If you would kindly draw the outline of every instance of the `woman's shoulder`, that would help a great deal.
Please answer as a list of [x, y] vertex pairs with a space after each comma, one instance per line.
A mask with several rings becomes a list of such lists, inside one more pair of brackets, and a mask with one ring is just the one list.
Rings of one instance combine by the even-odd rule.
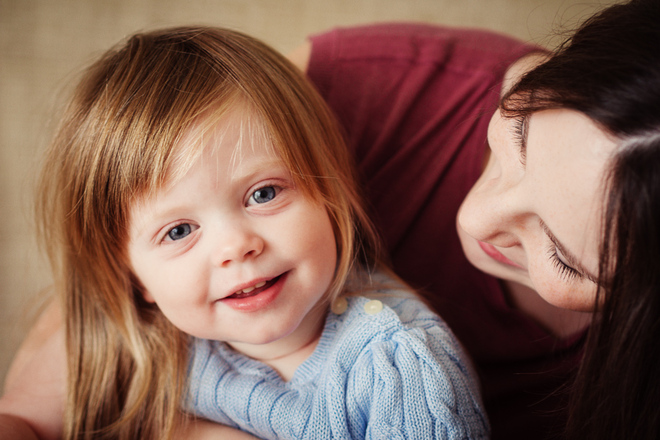
[[311, 59], [313, 65], [324, 60], [383, 64], [392, 62], [424, 64], [430, 63], [477, 69], [490, 65], [510, 64], [530, 51], [539, 48], [507, 35], [483, 29], [454, 27], [412, 22], [389, 22], [348, 27], [338, 27], [309, 37], [313, 47]]

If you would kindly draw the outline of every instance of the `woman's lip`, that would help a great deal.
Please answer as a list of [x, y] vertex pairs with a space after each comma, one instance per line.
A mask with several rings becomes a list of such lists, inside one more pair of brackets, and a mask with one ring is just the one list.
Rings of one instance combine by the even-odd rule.
[[265, 308], [271, 304], [278, 297], [284, 286], [289, 272], [287, 272], [271, 280], [276, 280], [261, 291], [258, 288], [258, 292], [254, 294], [242, 297], [229, 296], [218, 300], [218, 302], [226, 305], [235, 310], [243, 312], [255, 312]]
[[522, 269], [522, 266], [512, 261], [505, 256], [501, 253], [491, 244], [478, 241], [480, 248], [490, 257], [498, 262], [518, 268]]

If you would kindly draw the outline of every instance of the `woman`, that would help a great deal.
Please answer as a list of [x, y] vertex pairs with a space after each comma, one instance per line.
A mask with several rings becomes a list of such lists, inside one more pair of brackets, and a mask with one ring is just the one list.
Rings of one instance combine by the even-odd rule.
[[[418, 26], [392, 25], [340, 30], [315, 37], [297, 58], [340, 118], [356, 155], [377, 219], [386, 239], [397, 271], [412, 284], [426, 289], [428, 299], [456, 332], [476, 361], [495, 438], [556, 438], [566, 423], [562, 410], [572, 398], [569, 434], [575, 438], [657, 438], [660, 414], [651, 403], [658, 401], [659, 385], [654, 375], [659, 362], [653, 345], [660, 319], [660, 311], [654, 303], [658, 284], [655, 279], [660, 249], [654, 238], [659, 223], [654, 175], [660, 175], [660, 163], [652, 157], [660, 141], [660, 1], [636, 1], [612, 7], [591, 19], [552, 57], [494, 35]], [[566, 393], [583, 350], [586, 356], [573, 391]], [[498, 100], [489, 90], [502, 90], [501, 111], [480, 113]], [[496, 278], [472, 271], [459, 256], [458, 245], [473, 266]], [[591, 313], [596, 312], [588, 345], [583, 344]], [[508, 71], [503, 90], [499, 85], [504, 67], [519, 58]], [[517, 83], [518, 73], [540, 63]], [[491, 152], [483, 157], [485, 130]], [[457, 216], [458, 237], [452, 231]]]
[[[497, 107], [505, 71], [512, 77], [544, 55], [539, 49], [492, 33], [403, 24], [344, 29], [313, 37], [307, 49], [307, 72], [346, 129], [349, 147], [354, 151], [376, 222], [382, 233], [394, 266], [400, 275], [422, 292], [455, 332], [475, 361], [481, 380], [485, 404], [495, 438], [537, 438], [537, 432], [557, 432], [557, 413], [562, 396], [553, 393], [567, 380], [575, 362], [565, 363], [559, 359], [575, 356], [582, 329], [587, 321], [569, 314], [575, 330], [568, 331], [558, 326], [549, 329], [511, 304], [496, 279], [481, 272], [489, 267], [473, 266], [466, 258], [455, 230], [458, 208], [482, 172], [489, 120]], [[555, 319], [568, 319], [560, 308], [546, 310]], [[485, 212], [468, 218], [482, 221], [491, 218], [493, 213]], [[306, 65], [303, 51], [299, 64]]]
[[[296, 58], [302, 66], [310, 55], [307, 71], [340, 118], [357, 158], [375, 214], [398, 272], [417, 287], [421, 287], [470, 352], [480, 373], [494, 438], [555, 438], [568, 426], [568, 438], [658, 438], [660, 387], [655, 377], [660, 361], [652, 344], [659, 338], [656, 267], [660, 259], [657, 232], [660, 196], [655, 178], [660, 161], [653, 157], [660, 144], [660, 7], [657, 1], [637, 0], [609, 8], [587, 22], [569, 42], [546, 62], [544, 54], [507, 39], [485, 34], [420, 27], [361, 28], [316, 37]], [[19, 374], [3, 400], [22, 399], [38, 386]], [[32, 423], [58, 419], [52, 404], [37, 413], [22, 413]], [[57, 346], [47, 342], [36, 357], [43, 360]], [[511, 89], [520, 73], [542, 62]], [[571, 408], [568, 423], [563, 411], [569, 395]], [[585, 331], [593, 311], [595, 317], [585, 344]], [[502, 111], [493, 111], [503, 87]], [[8, 410], [18, 414], [28, 403], [14, 405]], [[486, 137], [492, 153], [484, 155]], [[573, 371], [581, 366], [572, 388]], [[21, 426], [21, 418], [5, 418]]]

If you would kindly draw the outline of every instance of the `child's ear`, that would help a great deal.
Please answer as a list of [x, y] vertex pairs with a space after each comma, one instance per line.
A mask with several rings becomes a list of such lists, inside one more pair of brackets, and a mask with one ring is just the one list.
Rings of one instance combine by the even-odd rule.
[[155, 301], [153, 297], [149, 292], [144, 289], [142, 289], [141, 292], [141, 294], [146, 302], [151, 303], [155, 303]]
[[136, 276], [131, 273], [130, 276], [131, 282], [133, 286], [133, 293], [135, 297], [141, 297], [145, 302], [150, 303], [155, 303], [155, 299], [153, 297], [143, 286]]

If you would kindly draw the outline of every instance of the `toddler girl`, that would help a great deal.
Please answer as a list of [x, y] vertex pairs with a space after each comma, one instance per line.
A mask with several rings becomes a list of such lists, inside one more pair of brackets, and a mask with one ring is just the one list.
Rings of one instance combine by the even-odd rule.
[[378, 241], [358, 195], [351, 161], [331, 114], [304, 76], [273, 50], [240, 33], [212, 28], [175, 28], [133, 36], [126, 44], [108, 52], [83, 75], [48, 154], [40, 189], [41, 232], [54, 267], [57, 291], [61, 293], [66, 324], [69, 374], [65, 438], [169, 438], [182, 426], [181, 410], [266, 438], [487, 438], [488, 431], [475, 382], [463, 352], [445, 324], [388, 271], [380, 256]]

